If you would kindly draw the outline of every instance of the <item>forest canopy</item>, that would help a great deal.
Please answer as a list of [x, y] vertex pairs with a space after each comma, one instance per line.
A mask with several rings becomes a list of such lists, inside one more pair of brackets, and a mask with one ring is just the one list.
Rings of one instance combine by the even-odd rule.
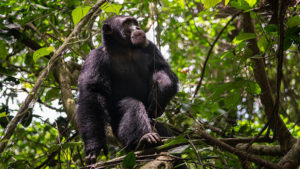
[[136, 18], [149, 39], [158, 47], [179, 79], [179, 91], [167, 107], [163, 115], [154, 121], [164, 124], [177, 133], [176, 136], [163, 138], [165, 144], [146, 150], [127, 153], [112, 134], [109, 127], [107, 129], [108, 155], [101, 154], [94, 168], [142, 168], [157, 167], [174, 168], [174, 161], [182, 159], [188, 168], [218, 169], [223, 168], [273, 168], [296, 169], [300, 164], [300, 31], [300, 9], [299, 0], [139, 0], [99, 1], [93, 0], [0, 0], [0, 142], [0, 168], [84, 168], [84, 144], [80, 137], [75, 119], [76, 106], [78, 94], [78, 77], [83, 63], [89, 52], [102, 44], [101, 29], [104, 20], [114, 15], [124, 15]]

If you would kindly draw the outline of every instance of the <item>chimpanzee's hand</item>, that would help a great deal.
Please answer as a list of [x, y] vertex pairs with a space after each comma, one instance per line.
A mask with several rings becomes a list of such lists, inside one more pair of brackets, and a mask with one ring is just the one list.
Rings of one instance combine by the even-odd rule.
[[95, 147], [90, 149], [86, 149], [86, 155], [85, 159], [86, 165], [90, 165], [96, 163], [97, 156], [98, 156], [102, 148], [105, 155], [107, 155], [108, 151], [106, 144], [103, 144], [103, 146], [99, 148], [100, 147]]
[[148, 133], [141, 137], [141, 139], [140, 139], [138, 144], [136, 148], [137, 150], [140, 149], [152, 147], [157, 146], [162, 144], [161, 138], [160, 137], [158, 133], [152, 132], [150, 133]]

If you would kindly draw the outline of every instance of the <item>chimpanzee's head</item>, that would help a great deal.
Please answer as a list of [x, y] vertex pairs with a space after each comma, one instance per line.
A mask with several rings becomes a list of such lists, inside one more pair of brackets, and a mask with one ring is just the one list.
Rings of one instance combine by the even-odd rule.
[[148, 42], [144, 31], [140, 28], [136, 19], [132, 17], [128, 16], [114, 16], [104, 21], [102, 28], [102, 32], [103, 40], [106, 42], [122, 45], [128, 46], [143, 47], [147, 46]]

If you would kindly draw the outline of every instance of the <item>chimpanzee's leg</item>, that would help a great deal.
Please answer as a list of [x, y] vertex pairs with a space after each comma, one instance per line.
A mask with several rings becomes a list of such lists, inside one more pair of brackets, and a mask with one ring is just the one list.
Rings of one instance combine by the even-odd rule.
[[[150, 120], [147, 114], [144, 104], [140, 101], [133, 98], [125, 98], [119, 102], [118, 105], [118, 114], [123, 117], [121, 117], [118, 126], [116, 135], [123, 145], [126, 146], [126, 150], [134, 150], [138, 144], [140, 145], [141, 144], [149, 146], [153, 146], [161, 142], [159, 135], [157, 133], [153, 132], [150, 122]], [[112, 119], [112, 123], [114, 123], [113, 120], [115, 119]], [[138, 146], [141, 148], [143, 147]]]

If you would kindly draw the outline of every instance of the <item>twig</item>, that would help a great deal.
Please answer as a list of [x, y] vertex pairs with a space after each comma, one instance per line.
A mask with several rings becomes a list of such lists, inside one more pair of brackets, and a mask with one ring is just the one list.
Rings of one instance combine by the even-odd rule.
[[32, 22], [28, 22], [26, 25], [36, 32], [37, 32], [37, 33], [47, 46], [49, 46], [49, 42], [48, 44], [47, 40], [43, 34], [34, 26]]
[[[5, 75], [5, 76], [14, 78], [19, 81], [26, 82], [27, 83], [34, 84], [34, 82], [27, 80], [15, 77], [5, 73], [1, 72], [0, 73], [0, 74]], [[42, 87], [54, 88], [59, 89], [58, 87], [46, 85], [42, 85]]]
[[41, 101], [40, 97], [37, 101], [39, 103], [50, 109], [54, 110], [58, 112], [62, 112], [64, 110], [60, 109], [59, 109], [55, 107], [49, 105]]
[[[35, 169], [39, 169], [41, 168], [48, 163], [60, 152], [61, 148], [60, 146], [58, 149], [54, 151], [50, 154], [49, 154], [47, 158], [43, 163], [36, 167], [35, 168]], [[65, 142], [65, 143], [69, 142], [75, 138], [77, 135], [78, 137], [78, 133], [76, 132], [75, 134], [68, 138]], [[59, 141], [58, 142], [60, 145]]]
[[269, 125], [269, 121], [268, 121], [259, 133], [249, 142], [246, 148], [246, 150], [247, 152], [249, 148], [258, 138], [259, 137], [260, 137], [262, 133], [266, 130]]
[[231, 18], [222, 29], [219, 33], [214, 41], [211, 46], [208, 52], [205, 60], [203, 66], [201, 73], [200, 80], [198, 84], [194, 93], [193, 98], [195, 98], [196, 94], [197, 94], [199, 89], [200, 89], [203, 79], [205, 72], [206, 66], [213, 49], [218, 40], [222, 34], [223, 32], [227, 27], [238, 15], [242, 13], [242, 11], [238, 12], [231, 17]]
[[92, 41], [92, 37], [91, 34], [93, 25], [96, 19], [101, 13], [101, 12], [102, 11], [100, 7], [92, 16], [90, 20], [87, 25], [86, 30], [86, 31], [88, 34], [89, 40], [88, 38], [87, 42], [91, 49], [95, 49], [95, 47]]
[[194, 150], [197, 157], [197, 160], [200, 162], [198, 163], [204, 167], [204, 169], [207, 167], [204, 166], [200, 156], [197, 149], [194, 144], [191, 140], [189, 136], [187, 134], [187, 136], [189, 140], [189, 142]]

